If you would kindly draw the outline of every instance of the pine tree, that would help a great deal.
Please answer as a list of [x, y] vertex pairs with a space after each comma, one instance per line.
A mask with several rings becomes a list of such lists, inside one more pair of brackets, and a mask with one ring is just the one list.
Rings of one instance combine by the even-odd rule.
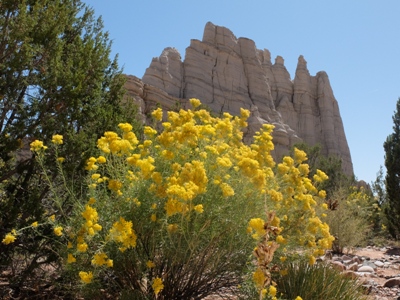
[[399, 98], [396, 105], [396, 110], [392, 118], [394, 123], [393, 128], [393, 133], [389, 135], [384, 143], [386, 175], [385, 180], [387, 204], [384, 211], [388, 221], [388, 229], [393, 238], [400, 239], [400, 98]]
[[[53, 134], [63, 134], [65, 143], [61, 154], [65, 159], [66, 174], [69, 181], [79, 183], [84, 170], [83, 165], [94, 149], [96, 140], [106, 130], [114, 129], [119, 121], [133, 121], [127, 118], [133, 111], [120, 106], [123, 93], [124, 77], [118, 67], [116, 59], [110, 60], [111, 43], [100, 19], [95, 19], [93, 11], [78, 0], [1, 0], [0, 5], [0, 238], [14, 228], [28, 226], [31, 222], [40, 220], [45, 215], [42, 204], [49, 195], [48, 187], [42, 183], [41, 174], [33, 156], [29, 151], [29, 143], [36, 139], [49, 143]], [[20, 286], [36, 266], [39, 256], [44, 261], [51, 261], [57, 259], [51, 249], [38, 240], [30, 240], [21, 236], [20, 242], [8, 245], [0, 244], [0, 270], [11, 263], [16, 251], [21, 251], [34, 259], [26, 262], [26, 269], [18, 276], [14, 276], [15, 284]], [[52, 179], [56, 182], [57, 178], [54, 161], [46, 161], [46, 168], [55, 175]], [[66, 197], [66, 208], [69, 201]]]

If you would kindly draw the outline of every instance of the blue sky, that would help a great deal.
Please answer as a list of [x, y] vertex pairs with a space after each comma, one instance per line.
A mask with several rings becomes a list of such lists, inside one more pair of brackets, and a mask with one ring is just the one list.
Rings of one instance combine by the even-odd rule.
[[153, 57], [158, 57], [165, 47], [177, 48], [183, 58], [191, 39], [202, 39], [205, 24], [209, 21], [215, 24], [229, 28], [238, 37], [246, 37], [255, 41], [257, 48], [270, 50], [273, 62], [277, 54], [285, 58], [285, 65], [293, 80], [299, 54], [303, 55], [307, 61], [311, 76], [322, 70], [328, 73], [334, 94], [338, 102], [353, 162], [356, 177], [369, 183], [375, 180], [379, 167], [384, 165], [384, 157], [383, 144], [387, 136], [392, 133], [392, 118], [400, 92], [400, 1], [396, 0], [375, 1], [369, 0], [358, 1], [340, 0], [333, 1], [309, 0], [286, 0], [274, 1], [262, 0], [240, 1], [230, 0], [177, 1], [92, 0], [82, 1], [93, 7], [97, 16], [102, 16], [105, 28], [113, 41], [113, 55], [118, 53], [120, 65], [124, 67], [124, 72], [141, 78]]

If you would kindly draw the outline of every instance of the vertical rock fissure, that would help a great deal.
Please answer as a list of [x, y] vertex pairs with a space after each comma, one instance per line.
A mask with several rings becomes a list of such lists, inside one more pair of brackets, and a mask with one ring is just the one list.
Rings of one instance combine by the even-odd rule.
[[182, 62], [180, 66], [180, 71], [181, 69], [180, 75], [181, 73], [180, 88], [180, 93], [179, 91], [180, 97], [178, 98], [186, 98], [185, 91], [185, 72], [184, 63]]
[[[215, 101], [215, 86], [214, 81], [216, 70], [216, 69], [218, 62], [218, 58], [215, 58], [215, 60], [214, 65], [212, 69], [211, 81], [212, 87], [210, 88], [212, 88], [211, 92], [212, 96], [211, 103], [214, 103]], [[218, 79], [218, 76], [217, 77]]]

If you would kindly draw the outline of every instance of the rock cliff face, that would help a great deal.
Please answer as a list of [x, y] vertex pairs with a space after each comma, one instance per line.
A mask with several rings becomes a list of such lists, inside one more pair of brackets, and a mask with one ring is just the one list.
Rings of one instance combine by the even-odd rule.
[[278, 56], [272, 65], [269, 50], [258, 50], [253, 40], [245, 38], [236, 38], [229, 29], [207, 22], [202, 41], [192, 39], [183, 61], [178, 51], [173, 48], [166, 48], [158, 58], [154, 58], [141, 80], [133, 76], [128, 76], [127, 88], [129, 95], [135, 99], [144, 115], [152, 110], [158, 102], [164, 109], [172, 109], [178, 103], [185, 108], [190, 98], [198, 98], [215, 112], [225, 111], [238, 116], [241, 107], [252, 111], [249, 121], [249, 130], [246, 134], [247, 139], [265, 123], [270, 123], [276, 126], [273, 135], [276, 150], [274, 154], [276, 159], [287, 153], [289, 148], [296, 143], [303, 141], [310, 145], [321, 144], [325, 155], [339, 155], [342, 159], [343, 170], [349, 175], [353, 174], [352, 162], [337, 102], [333, 94], [327, 74], [319, 71], [315, 76], [311, 76], [307, 68], [307, 64], [303, 56], [299, 57], [295, 77], [293, 81], [285, 67], [283, 58]]

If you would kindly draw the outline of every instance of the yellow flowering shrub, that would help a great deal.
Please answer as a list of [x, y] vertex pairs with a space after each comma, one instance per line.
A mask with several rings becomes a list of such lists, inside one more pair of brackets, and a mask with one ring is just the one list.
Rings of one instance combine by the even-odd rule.
[[[101, 274], [111, 274], [118, 284], [128, 290], [138, 292], [155, 299], [189, 298], [199, 295], [206, 296], [222, 289], [237, 287], [243, 280], [246, 264], [257, 243], [258, 264], [273, 262], [275, 251], [277, 260], [302, 247], [311, 262], [332, 245], [333, 238], [326, 223], [319, 218], [318, 211], [323, 210], [324, 194], [316, 186], [327, 177], [322, 171], [318, 171], [312, 180], [308, 178], [309, 170], [304, 152], [296, 149], [293, 157], [286, 156], [279, 164], [270, 156], [274, 147], [272, 137], [273, 125], [264, 124], [255, 135], [251, 145], [243, 144], [243, 134], [250, 112], [241, 108], [239, 117], [225, 113], [220, 117], [213, 117], [197, 99], [189, 99], [193, 109], [165, 112], [159, 107], [151, 113], [155, 124], [144, 127], [144, 140], [139, 140], [133, 132], [131, 124], [121, 123], [116, 131], [109, 131], [97, 140], [98, 154], [86, 162], [88, 196], [77, 204], [67, 226], [54, 228], [55, 234], [65, 238], [66, 251], [64, 255], [68, 267], [83, 284], [90, 285], [97, 281]], [[275, 297], [277, 291], [270, 283], [266, 268], [257, 266], [252, 276], [261, 295]], [[45, 146], [37, 141], [30, 147], [41, 152]], [[53, 137], [53, 143], [62, 144], [62, 137]], [[12, 236], [7, 236], [2, 243], [13, 242]], [[265, 212], [273, 212], [265, 220]]]

